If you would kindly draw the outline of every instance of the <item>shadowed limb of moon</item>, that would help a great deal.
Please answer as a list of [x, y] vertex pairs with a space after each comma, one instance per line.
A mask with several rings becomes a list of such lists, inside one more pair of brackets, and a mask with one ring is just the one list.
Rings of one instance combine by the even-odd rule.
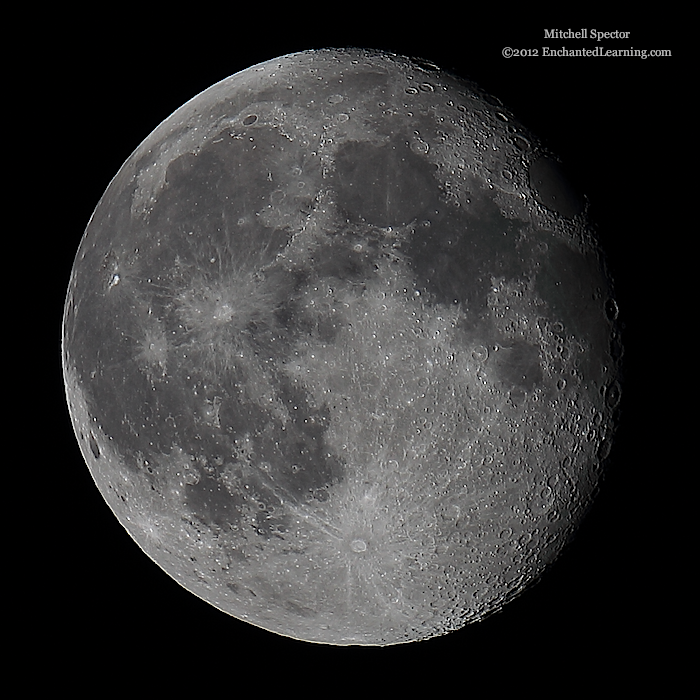
[[325, 50], [293, 54], [252, 67], [211, 87], [171, 115], [139, 146], [116, 175], [96, 208], [76, 255], [65, 306], [63, 329], [63, 368], [68, 402], [78, 442], [98, 488], [114, 513], [141, 549], [181, 585], [224, 612], [279, 634], [323, 643], [388, 645], [433, 637], [485, 618], [533, 583], [563, 549], [588, 508], [611, 444], [621, 389], [616, 379], [621, 352], [614, 293], [587, 216], [586, 201], [569, 185], [560, 163], [498, 103], [474, 85], [422, 63], [380, 52]]

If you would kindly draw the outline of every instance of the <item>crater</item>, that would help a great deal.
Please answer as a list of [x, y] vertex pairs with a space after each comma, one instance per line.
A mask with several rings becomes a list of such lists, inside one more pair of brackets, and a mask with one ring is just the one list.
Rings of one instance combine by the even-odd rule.
[[350, 542], [350, 549], [354, 552], [359, 553], [363, 552], [367, 550], [367, 544], [364, 540], [360, 539], [355, 539]]
[[91, 451], [96, 460], [101, 457], [101, 453], [97, 442], [92, 433], [90, 433], [88, 442]]

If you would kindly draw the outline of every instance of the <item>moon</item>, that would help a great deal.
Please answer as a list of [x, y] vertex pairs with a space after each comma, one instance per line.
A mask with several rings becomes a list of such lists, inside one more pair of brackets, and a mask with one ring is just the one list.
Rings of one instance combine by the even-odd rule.
[[128, 157], [96, 207], [75, 257], [63, 312], [62, 363], [67, 401], [78, 443], [100, 494], [137, 545], [183, 588], [231, 616], [286, 637], [334, 645], [392, 645], [436, 637], [490, 616], [538, 580], [569, 542], [593, 500], [613, 440], [621, 395], [619, 373], [622, 352], [614, 287], [588, 214], [588, 201], [568, 182], [563, 166], [494, 96], [428, 62], [379, 51], [327, 49], [296, 53], [255, 65], [212, 86], [173, 113]]

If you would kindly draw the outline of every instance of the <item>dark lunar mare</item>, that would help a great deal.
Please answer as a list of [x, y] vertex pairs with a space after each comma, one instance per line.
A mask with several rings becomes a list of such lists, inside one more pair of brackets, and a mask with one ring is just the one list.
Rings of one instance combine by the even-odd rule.
[[[289, 231], [266, 227], [256, 220], [239, 223], [248, 210], [263, 207], [273, 189], [265, 177], [269, 163], [264, 152], [251, 153], [246, 141], [232, 139], [227, 132], [225, 141], [211, 143], [199, 153], [180, 156], [169, 165], [164, 189], [144, 223], [112, 214], [128, 210], [129, 189], [118, 191], [118, 200], [102, 200], [93, 218], [91, 245], [83, 251], [83, 274], [72, 293], [80, 302], [81, 313], [68, 318], [65, 329], [71, 347], [82, 350], [70, 358], [83, 385], [93, 419], [116, 444], [127, 467], [147, 474], [157, 489], [167, 478], [157, 473], [161, 457], [182, 445], [196, 445], [203, 477], [187, 487], [186, 503], [204, 523], [221, 527], [234, 526], [240, 516], [240, 498], [226, 489], [220, 478], [239, 438], [248, 435], [256, 446], [237, 473], [243, 487], [262, 503], [279, 503], [279, 498], [255, 474], [258, 461], [267, 463], [271, 479], [285, 495], [297, 500], [312, 492], [322, 499], [326, 488], [342, 480], [343, 463], [328, 451], [323, 437], [330, 418], [328, 408], [311, 406], [305, 390], [274, 370], [274, 365], [289, 359], [290, 348], [300, 334], [309, 332], [312, 321], [298, 310], [297, 296], [303, 287], [326, 278], [360, 281], [372, 264], [341, 240], [315, 254], [318, 269], [281, 266], [273, 261], [289, 241]], [[270, 357], [269, 378], [292, 419], [286, 426], [244, 394], [245, 366], [231, 366], [215, 387], [209, 385], [210, 375], [198, 348], [199, 339], [180, 327], [176, 313], [176, 295], [200, 273], [202, 260], [218, 259], [208, 277], [217, 281], [229, 274], [264, 270], [267, 308], [255, 308], [233, 342], [246, 344], [255, 356]], [[138, 353], [135, 344], [150, 316], [161, 319], [174, 348], [166, 372], [149, 378], [132, 358]], [[217, 426], [208, 425], [202, 418], [196, 395], [220, 399]], [[322, 319], [317, 332], [324, 342], [333, 342], [334, 322], [331, 317]], [[281, 146], [278, 132], [269, 130], [257, 142], [271, 149]], [[247, 189], [230, 199], [225, 190], [232, 182]], [[134, 259], [130, 277], [123, 271]], [[112, 313], [101, 312], [105, 304]]]

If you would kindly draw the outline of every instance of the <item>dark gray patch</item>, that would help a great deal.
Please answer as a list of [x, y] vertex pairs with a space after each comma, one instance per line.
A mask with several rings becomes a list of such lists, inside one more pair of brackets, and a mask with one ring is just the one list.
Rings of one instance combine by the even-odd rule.
[[376, 270], [375, 262], [377, 258], [376, 248], [370, 243], [353, 245], [353, 240], [337, 240], [331, 245], [321, 247], [310, 256], [312, 261], [312, 268], [315, 274], [321, 279], [330, 277], [345, 281], [360, 282], [367, 280]]
[[[267, 310], [263, 313], [257, 314], [251, 318], [246, 326], [246, 330], [250, 345], [255, 351], [258, 356], [279, 359], [287, 359], [292, 349], [294, 339], [300, 329], [294, 325], [294, 319], [298, 317], [298, 313], [296, 309], [297, 303], [294, 299], [284, 301], [272, 314]], [[284, 325], [285, 321], [288, 325]]]
[[264, 431], [257, 435], [257, 444], [261, 460], [269, 464], [271, 474], [275, 482], [296, 499], [302, 499], [311, 494], [321, 492], [330, 485], [340, 482], [344, 476], [345, 468], [341, 461], [330, 452], [324, 438], [330, 422], [330, 412], [326, 406], [319, 408], [312, 406], [307, 397], [305, 390], [287, 379], [280, 378], [279, 397], [285, 404], [293, 420], [285, 426], [277, 423], [269, 423]]
[[299, 293], [308, 281], [310, 274], [309, 269], [287, 269], [278, 265], [274, 265], [265, 272], [262, 288], [268, 305], [252, 314], [246, 329], [246, 337], [259, 356], [284, 360], [288, 358], [294, 342], [301, 334], [309, 335], [312, 329], [299, 304]]
[[89, 446], [92, 453], [95, 459], [99, 459], [101, 455], [99, 447], [95, 438], [91, 432], [89, 439]]
[[530, 184], [538, 201], [552, 211], [556, 212], [567, 218], [572, 218], [583, 211], [584, 200], [569, 180], [560, 164], [546, 156], [542, 156], [531, 164], [529, 172]]
[[498, 207], [486, 197], [475, 201], [469, 211], [457, 209], [449, 205], [442, 205], [431, 217], [429, 226], [418, 226], [404, 249], [407, 260], [416, 275], [419, 287], [424, 288], [432, 301], [448, 305], [460, 303], [468, 319], [473, 322], [485, 312], [492, 276], [510, 279], [520, 276], [530, 266], [531, 244], [519, 235], [525, 223], [516, 220], [506, 219]]
[[[151, 234], [166, 232], [170, 238], [169, 246], [185, 262], [197, 267], [207, 264], [212, 256], [220, 260], [217, 269], [221, 269], [221, 263], [239, 269], [247, 265], [251, 267], [270, 262], [289, 241], [288, 232], [267, 228], [255, 214], [267, 205], [278, 178], [275, 170], [284, 166], [282, 154], [289, 142], [276, 130], [261, 126], [255, 130], [255, 140], [235, 138], [227, 131], [223, 131], [197, 154], [186, 153], [173, 160], [168, 166], [165, 185], [148, 216]], [[280, 177], [289, 177], [285, 171]]]
[[526, 342], [517, 340], [515, 341], [507, 341], [499, 345], [497, 350], [490, 355], [489, 362], [497, 368], [499, 380], [509, 388], [516, 387], [529, 391], [542, 383], [543, 374], [537, 347]]
[[226, 529], [239, 520], [241, 499], [231, 494], [221, 482], [212, 476], [203, 475], [196, 484], [187, 484], [185, 501], [187, 506], [201, 521], [210, 526], [214, 525]]
[[[287, 342], [291, 342], [300, 334], [310, 335], [312, 331], [312, 326], [307, 314], [301, 309], [298, 300], [294, 298], [288, 298], [281, 303], [274, 311], [274, 315], [277, 326], [286, 336]], [[269, 348], [273, 355], [279, 355], [279, 347]]]
[[90, 409], [104, 433], [110, 436], [125, 454], [149, 454], [153, 452], [168, 453], [174, 443], [191, 438], [196, 430], [191, 391], [180, 381], [174, 381], [175, 375], [160, 385], [158, 391], [153, 391], [153, 386], [130, 358], [120, 361], [108, 361], [110, 343], [106, 343], [103, 353], [97, 359], [97, 372], [85, 382], [85, 395]]
[[214, 228], [222, 219], [223, 205], [218, 191], [222, 174], [226, 172], [223, 165], [213, 153], [204, 151], [199, 154], [186, 153], [173, 160], [167, 168], [166, 183], [151, 213], [149, 222], [153, 229], [174, 223], [189, 230], [195, 227]]
[[301, 617], [307, 618], [312, 617], [316, 615], [315, 611], [307, 607], [301, 605], [290, 600], [286, 600], [284, 604], [284, 608], [288, 611]]
[[[220, 430], [232, 439], [254, 433], [259, 430], [271, 420], [269, 413], [255, 403], [249, 401], [242, 386], [233, 386], [223, 400], [219, 409]], [[216, 443], [216, 436], [212, 438]]]
[[395, 136], [389, 143], [379, 146], [365, 142], [347, 142], [341, 145], [336, 156], [333, 182], [339, 206], [350, 220], [366, 222], [381, 227], [405, 225], [436, 205], [439, 197], [439, 189], [433, 174], [434, 166], [410, 150], [408, 143]]
[[573, 333], [577, 338], [586, 338], [593, 346], [592, 357], [599, 357], [607, 349], [608, 339], [608, 329], [600, 299], [601, 291], [608, 289], [608, 284], [602, 275], [599, 261], [593, 253], [583, 254], [574, 250], [562, 241], [552, 236], [548, 238], [548, 252], [541, 257], [538, 271], [535, 281], [535, 291], [548, 306], [550, 311], [550, 318], [560, 321], [569, 333]]
[[325, 315], [318, 318], [317, 331], [319, 340], [323, 343], [332, 344], [336, 339], [342, 328], [342, 324], [338, 316], [334, 315]]

